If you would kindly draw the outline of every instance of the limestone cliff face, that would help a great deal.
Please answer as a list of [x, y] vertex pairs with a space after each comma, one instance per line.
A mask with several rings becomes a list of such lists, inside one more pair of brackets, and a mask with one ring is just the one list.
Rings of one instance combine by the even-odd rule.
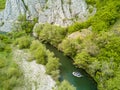
[[4, 11], [0, 12], [0, 31], [6, 31], [6, 32], [11, 30], [13, 22], [17, 19], [20, 14], [25, 14], [26, 10], [26, 9], [22, 1], [23, 0], [7, 0], [6, 2], [6, 6]]
[[48, 2], [47, 2], [45, 7], [42, 12], [41, 10], [39, 13], [39, 22], [45, 23], [46, 22], [52, 23], [60, 25], [65, 26], [72, 24], [73, 20], [80, 18], [78, 19], [81, 20], [85, 20], [87, 16], [88, 12], [87, 10], [87, 6], [84, 0], [48, 0]]
[[5, 32], [11, 31], [11, 29], [14, 21], [14, 24], [18, 17], [18, 16], [22, 14], [26, 14], [27, 18], [28, 19], [32, 19], [36, 17], [40, 18], [38, 19], [39, 23], [46, 23], [46, 22], [63, 26], [67, 26], [72, 24], [73, 22], [78, 21], [82, 21], [86, 20], [89, 16], [95, 13], [95, 11], [94, 9], [92, 13], [89, 13], [88, 7], [85, 1], [86, 0], [7, 0], [5, 9], [1, 12], [0, 13], [0, 31], [7, 31]]

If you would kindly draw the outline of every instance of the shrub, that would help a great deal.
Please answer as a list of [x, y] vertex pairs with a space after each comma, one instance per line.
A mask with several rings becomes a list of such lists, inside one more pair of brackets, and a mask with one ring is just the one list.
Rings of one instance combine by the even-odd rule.
[[68, 28], [68, 33], [72, 33], [76, 31], [80, 31], [81, 29], [85, 29], [89, 27], [91, 24], [91, 19], [90, 17], [87, 21], [83, 22], [76, 22], [70, 26]]
[[39, 47], [35, 50], [34, 55], [35, 58], [37, 63], [42, 64], [44, 64], [45, 65], [47, 61], [46, 60], [46, 53], [43, 47], [42, 45], [42, 47], [38, 46]]
[[87, 4], [95, 5], [97, 1], [98, 0], [86, 0]]
[[13, 31], [24, 31], [27, 35], [31, 35], [32, 33], [33, 28], [37, 21], [37, 18], [35, 18], [32, 20], [28, 20], [26, 19], [26, 15], [20, 15], [18, 18], [18, 22], [20, 23], [15, 23], [14, 28], [15, 30]]
[[37, 46], [43, 47], [43, 45], [37, 40], [33, 40], [30, 46], [30, 50], [33, 51], [37, 49], [39, 47]]
[[59, 59], [54, 57], [54, 54], [53, 54], [49, 52], [47, 53], [49, 53], [48, 56], [48, 63], [46, 65], [46, 73], [52, 75], [52, 76], [54, 80], [58, 80], [59, 79], [59, 75], [60, 71], [59, 70], [60, 64]]
[[76, 88], [67, 81], [65, 80], [63, 81], [62, 82], [58, 87], [57, 90], [76, 90]]
[[[22, 84], [22, 73], [16, 64], [17, 63], [12, 62], [14, 61], [10, 59], [12, 58], [9, 56], [7, 57], [5, 58], [7, 59], [4, 59], [0, 57], [0, 90], [12, 90], [16, 87], [18, 86], [21, 87], [22, 86], [21, 82]], [[3, 57], [7, 55], [5, 54], [4, 52]]]
[[6, 44], [0, 41], [0, 51], [4, 51], [6, 45], [4, 45]]
[[61, 44], [59, 44], [58, 48], [63, 51], [65, 55], [70, 55], [68, 56], [74, 57], [77, 51], [78, 50], [76, 46], [78, 45], [76, 44], [78, 44], [76, 40], [70, 39], [64, 39]]
[[[39, 25], [37, 30], [36, 28], [37, 35], [39, 35], [39, 39], [42, 41], [46, 41], [51, 43], [52, 45], [57, 46], [62, 40], [65, 36], [66, 34], [66, 29], [59, 26], [49, 25], [51, 24], [45, 24], [43, 27], [42, 24], [39, 28]], [[42, 30], [42, 28], [43, 28], [43, 29]], [[41, 29], [41, 30], [40, 31], [40, 29]]]
[[59, 59], [57, 58], [49, 57], [48, 59], [48, 63], [46, 65], [46, 71], [49, 75], [50, 74], [53, 72], [51, 71], [55, 71], [59, 69], [59, 64], [60, 66]]
[[35, 58], [37, 63], [42, 64], [44, 64], [44, 66], [47, 62], [47, 55], [45, 47], [39, 42], [40, 41], [35, 40], [33, 41], [32, 42], [32, 43], [30, 47], [31, 53], [33, 53], [33, 57]]
[[45, 24], [36, 24], [33, 30], [34, 33], [37, 34], [37, 38], [38, 37], [41, 31], [42, 29], [43, 31], [44, 25]]
[[2, 68], [6, 66], [6, 64], [5, 61], [6, 63], [5, 59], [1, 58], [0, 59], [0, 68]]
[[29, 48], [31, 43], [30, 38], [31, 37], [24, 36], [23, 37], [17, 38], [14, 44], [19, 46], [20, 49]]
[[5, 4], [6, 0], [0, 0], [0, 10], [4, 9], [5, 8]]
[[82, 53], [78, 53], [75, 58], [75, 60], [74, 60], [76, 65], [80, 68], [82, 68], [86, 69], [87, 68], [89, 63], [90, 63], [89, 56], [89, 54], [85, 52], [80, 52]]

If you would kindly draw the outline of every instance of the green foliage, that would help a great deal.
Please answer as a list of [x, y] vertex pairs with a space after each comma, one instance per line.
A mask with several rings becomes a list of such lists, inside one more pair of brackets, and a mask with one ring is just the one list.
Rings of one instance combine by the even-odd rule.
[[44, 48], [39, 46], [36, 50], [35, 53], [35, 55], [34, 55], [36, 59], [36, 61], [37, 63], [46, 64], [46, 53], [44, 49]]
[[[2, 62], [2, 68], [0, 68], [0, 77], [1, 75], [0, 80], [0, 89], [3, 90], [12, 90], [16, 87], [21, 85], [22, 84], [22, 80], [20, 80], [22, 74], [18, 67], [15, 63], [13, 63], [12, 59], [10, 63], [8, 59], [7, 61], [8, 57], [6, 60], [1, 58], [0, 57], [0, 63]], [[5, 60], [3, 61], [1, 61], [1, 60]]]
[[66, 38], [63, 40], [61, 44], [59, 44], [58, 49], [63, 51], [65, 54], [70, 56], [73, 57], [78, 53], [82, 51], [82, 50], [85, 51], [91, 55], [93, 55], [93, 56], [97, 54], [98, 50], [98, 48], [93, 42], [92, 44], [90, 37], [91, 39], [90, 35], [91, 37], [91, 31], [87, 30], [88, 29], [83, 29], [81, 32], [77, 31], [79, 32], [75, 32], [71, 34]]
[[42, 64], [44, 64], [44, 66], [47, 62], [47, 56], [45, 47], [38, 41], [36, 40], [37, 41], [33, 41], [30, 47], [31, 53], [33, 53], [34, 58], [35, 58], [37, 63]]
[[89, 54], [85, 52], [80, 52], [82, 53], [77, 54], [75, 58], [75, 64], [77, 64], [79, 68], [83, 68], [86, 69], [86, 68], [90, 62], [89, 59]]
[[57, 90], [76, 90], [76, 88], [67, 81], [65, 80], [63, 81], [62, 82], [58, 87]]
[[[119, 8], [120, 4], [119, 0], [113, 0], [115, 1], [109, 0], [107, 2], [104, 0], [103, 2], [99, 3], [101, 5], [98, 5], [98, 10], [94, 17], [92, 18], [92, 22], [93, 30], [96, 31], [107, 31], [108, 30], [110, 26], [114, 24], [118, 18], [120, 18], [118, 7], [119, 9], [120, 7]], [[102, 27], [103, 28], [100, 28], [100, 24]], [[99, 0], [97, 1], [101, 2]]]
[[14, 61], [12, 59], [11, 49], [10, 45], [11, 45], [9, 40], [12, 40], [7, 38], [9, 38], [9, 36], [1, 35], [0, 34], [1, 39], [0, 37], [0, 90], [12, 90], [16, 87], [18, 86], [18, 87], [22, 85], [22, 73], [18, 67], [16, 63], [14, 63]]
[[2, 58], [0, 58], [0, 68], [6, 67], [5, 66], [5, 60]]
[[0, 41], [1, 41], [6, 44], [11, 44], [12, 41], [11, 40], [8, 35], [7, 37], [5, 34], [0, 34]]
[[33, 40], [30, 46], [30, 50], [33, 51], [37, 49], [39, 45], [41, 48], [42, 46], [42, 44], [37, 40]]
[[3, 10], [5, 8], [5, 4], [6, 0], [0, 0], [0, 10]]
[[52, 77], [55, 79], [53, 80], [58, 80], [59, 76], [59, 65], [60, 67], [59, 59], [54, 57], [55, 56], [48, 55], [48, 63], [46, 65], [46, 73], [52, 75]]
[[11, 32], [8, 34], [10, 38], [14, 40], [15, 39], [20, 37], [28, 35], [24, 32], [26, 31], [14, 31], [12, 32]]
[[88, 19], [87, 21], [80, 23], [77, 22], [72, 25], [68, 28], [68, 32], [71, 33], [75, 31], [77, 31], [84, 28], [89, 28], [87, 27], [92, 26], [92, 30], [97, 32], [102, 31], [108, 31], [111, 26], [116, 22], [116, 20], [120, 18], [120, 14], [119, 16], [120, 10], [120, 1], [118, 0], [113, 0], [115, 1], [111, 0], [106, 0], [108, 1], [104, 0], [86, 0], [87, 3], [92, 5], [96, 6], [97, 10], [96, 14]]
[[40, 25], [39, 27], [39, 25], [34, 29], [36, 30], [34, 30], [37, 35], [40, 35], [38, 36], [41, 41], [46, 41], [50, 43], [55, 46], [57, 46], [62, 40], [65, 36], [66, 35], [66, 31], [65, 28], [59, 27], [61, 26], [56, 26], [48, 24], [44, 24], [46, 25]]
[[[37, 40], [33, 40], [31, 43], [31, 40], [29, 36], [27, 36], [26, 32], [24, 32], [25, 27], [26, 27], [27, 30], [27, 25], [25, 24], [26, 26], [24, 27], [24, 22], [25, 18], [19, 17], [19, 21], [23, 22], [23, 24], [21, 24], [22, 28], [23, 31], [21, 32], [22, 31], [17, 31], [14, 33], [10, 33], [11, 37], [16, 40], [14, 44], [19, 46], [20, 49], [27, 48], [29, 48], [30, 45], [31, 56], [30, 59], [35, 59], [37, 63], [46, 65], [46, 73], [51, 75], [54, 79], [54, 80], [58, 80], [59, 76], [59, 68], [60, 64], [58, 58], [56, 58], [55, 59], [54, 54], [50, 53], [50, 51], [47, 51], [45, 47]], [[58, 26], [53, 26], [49, 24], [43, 25], [45, 24], [40, 24], [42, 25], [37, 25], [34, 29], [34, 34], [35, 32], [38, 36], [40, 40], [45, 41], [51, 41], [49, 42], [56, 46], [57, 44], [61, 42], [64, 37], [65, 37], [66, 33], [65, 29]], [[57, 36], [59, 37], [56, 37]]]
[[72, 57], [76, 54], [77, 50], [76, 45], [77, 41], [75, 40], [69, 39], [71, 40], [67, 39], [63, 40], [63, 41], [60, 45], [59, 43], [59, 47], [58, 47], [61, 51], [62, 49], [66, 56], [67, 55], [71, 55]]
[[26, 15], [20, 15], [18, 18], [18, 23], [15, 23], [14, 27], [14, 31], [22, 31], [23, 33], [23, 30], [26, 34], [30, 34], [31, 36], [33, 28], [37, 21], [37, 18], [35, 18], [32, 20], [28, 20], [26, 19]]
[[26, 21], [26, 15], [21, 15], [18, 17], [18, 21], [22, 22]]
[[[120, 56], [119, 58], [120, 48], [119, 50], [120, 42], [120, 36], [115, 32], [119, 32], [119, 28], [118, 27], [114, 33], [114, 29], [110, 31], [105, 32], [103, 31], [99, 33], [93, 32], [91, 33], [93, 34], [86, 34], [81, 31], [80, 37], [76, 39], [77, 38], [73, 38], [69, 37], [64, 39], [60, 45], [59, 43], [59, 49], [63, 51], [66, 54], [73, 58], [74, 58], [74, 64], [78, 66], [77, 67], [85, 69], [95, 80], [98, 84], [98, 88], [99, 90], [103, 90], [103, 88], [106, 90], [119, 90], [119, 86], [118, 84], [114, 85], [113, 84], [117, 82], [118, 83], [120, 83], [120, 81], [115, 78], [119, 78], [120, 77], [116, 74], [119, 72]], [[120, 25], [119, 23], [118, 25]], [[112, 81], [113, 79], [113, 83]], [[88, 36], [85, 36], [86, 35]], [[82, 37], [83, 36], [85, 37]]]
[[[59, 49], [61, 50], [67, 55], [71, 56], [74, 60], [74, 64], [81, 68], [85, 69], [95, 80], [98, 84], [98, 89], [101, 90], [105, 89], [106, 90], [120, 90], [119, 86], [120, 82], [119, 78], [120, 78], [119, 72], [120, 66], [119, 67], [120, 61], [119, 57], [120, 51], [119, 47], [120, 45], [120, 39], [118, 31], [117, 32], [113, 31], [108, 31], [111, 27], [120, 17], [119, 12], [120, 14], [120, 1], [118, 0], [86, 0], [87, 2], [88, 3], [94, 5], [97, 9], [97, 11], [95, 15], [89, 18], [86, 22], [80, 23], [76, 23], [67, 28], [68, 32], [68, 34], [82, 29], [84, 28], [88, 28], [90, 25], [92, 28], [93, 34], [90, 36], [84, 38], [72, 39], [65, 38], [66, 34], [66, 29], [58, 26], [54, 26], [49, 24], [42, 24], [35, 27], [34, 31], [37, 35], [38, 38], [42, 41], [46, 41], [50, 43], [55, 46], [58, 46], [59, 43]], [[59, 76], [59, 60], [52, 54], [43, 47], [44, 46], [38, 42], [40, 41], [33, 41], [31, 45], [29, 43], [28, 47], [30, 45], [30, 49], [34, 59], [36, 59], [37, 63], [45, 64], [46, 66], [46, 71], [49, 75], [50, 73], [54, 79], [57, 80]], [[17, 20], [21, 22], [19, 30], [25, 31], [20, 34], [13, 34], [14, 38], [23, 36], [32, 32], [32, 29], [34, 25], [34, 22], [26, 20], [26, 16], [21, 17]], [[59, 86], [61, 87], [58, 87], [58, 90], [67, 90], [65, 89], [71, 90], [75, 90], [69, 85], [64, 81], [65, 82]], [[15, 75], [17, 70], [11, 68], [10, 67], [9, 72], [9, 76], [11, 77], [14, 73]], [[22, 40], [17, 39], [15, 40], [19, 40], [15, 42], [20, 45], [22, 42], [24, 48], [24, 43], [25, 38]], [[6, 43], [2, 42], [0, 46], [1, 51], [5, 49]], [[0, 67], [2, 68], [7, 65], [5, 64], [4, 64], [2, 60], [0, 63]], [[25, 46], [27, 46], [26, 43], [25, 41]], [[14, 80], [14, 77], [13, 79], [10, 80]], [[82, 35], [85, 36], [85, 34]]]
[[46, 49], [43, 45], [44, 44], [42, 44], [37, 40], [33, 40], [31, 45], [30, 48], [31, 53], [36, 61], [37, 63], [46, 65], [46, 73], [51, 75], [52, 76], [54, 80], [58, 80], [59, 76], [59, 68], [60, 66], [59, 59], [54, 57], [54, 54], [47, 50]]
[[86, 0], [87, 4], [95, 5], [97, 1], [98, 0]]
[[1, 51], [11, 52], [11, 49], [9, 44], [11, 43], [10, 39], [6, 36], [4, 35], [0, 35], [0, 51], [3, 52]]
[[17, 38], [14, 43], [16, 45], [18, 45], [19, 49], [29, 48], [31, 43], [30, 38], [31, 37], [26, 36], [22, 36], [24, 37]]
[[48, 1], [49, 0], [45, 0], [46, 4]]
[[5, 48], [5, 43], [4, 43], [0, 41], [0, 51], [3, 51]]
[[79, 30], [79, 31], [84, 28], [88, 28], [86, 27], [90, 26], [90, 20], [87, 21], [82, 23], [78, 22], [77, 22], [72, 25], [68, 27], [68, 33], [72, 33]]
[[[119, 90], [120, 88], [119, 86], [120, 82], [120, 71], [117, 72], [117, 77], [109, 79], [106, 83], [107, 83], [107, 87], [109, 87], [105, 90]], [[100, 88], [101, 90], [103, 89], [101, 88]]]
[[43, 24], [38, 24], [40, 25], [35, 24], [38, 26], [34, 27], [33, 32], [38, 35], [36, 36], [38, 37], [41, 31], [41, 29], [42, 31], [45, 25]]

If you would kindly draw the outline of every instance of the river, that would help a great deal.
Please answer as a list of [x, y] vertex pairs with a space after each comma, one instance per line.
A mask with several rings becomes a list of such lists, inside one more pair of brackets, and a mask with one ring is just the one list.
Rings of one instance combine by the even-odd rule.
[[[91, 76], [84, 71], [86, 70], [76, 68], [72, 63], [73, 63], [73, 60], [70, 58], [64, 55], [65, 54], [61, 52], [51, 45], [49, 44], [45, 44], [46, 48], [53, 52], [54, 53], [56, 57], [60, 59], [60, 63], [62, 64], [60, 68], [60, 72], [61, 70], [60, 74], [61, 78], [60, 76], [60, 81], [65, 80], [69, 81], [70, 83], [76, 87], [76, 90], [97, 90], [97, 85], [95, 81], [90, 77]], [[84, 76], [79, 78], [74, 76], [72, 74], [73, 70], [74, 71], [78, 71]], [[0, 34], [6, 34], [6, 32], [0, 32]]]
[[[61, 73], [59, 74], [61, 75], [60, 80], [62, 81], [63, 80], [67, 80], [68, 81], [76, 87], [76, 90], [97, 90], [97, 85], [95, 81], [82, 69], [80, 69], [76, 68], [72, 63], [74, 61], [70, 58], [66, 56], [61, 52], [56, 49], [56, 48], [49, 44], [45, 44], [47, 49], [48, 49], [53, 52], [54, 52], [55, 56], [60, 59], [60, 63], [62, 64], [60, 68]], [[74, 71], [78, 71], [84, 76], [82, 77], [76, 77], [72, 75], [73, 70]]]

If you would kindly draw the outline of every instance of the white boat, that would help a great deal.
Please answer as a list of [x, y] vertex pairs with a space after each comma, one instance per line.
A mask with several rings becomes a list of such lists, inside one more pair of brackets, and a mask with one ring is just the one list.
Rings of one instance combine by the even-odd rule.
[[72, 72], [73, 75], [77, 77], [83, 77], [83, 74], [82, 76], [80, 72]]

